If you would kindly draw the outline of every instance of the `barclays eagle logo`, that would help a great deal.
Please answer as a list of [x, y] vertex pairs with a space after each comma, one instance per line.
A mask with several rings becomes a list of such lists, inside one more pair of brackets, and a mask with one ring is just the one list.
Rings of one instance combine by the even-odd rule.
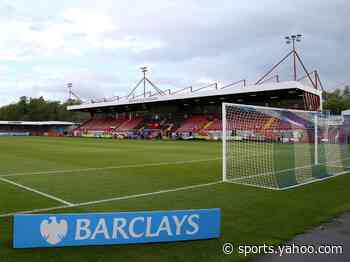
[[46, 219], [41, 222], [40, 228], [40, 232], [42, 236], [49, 244], [54, 245], [55, 245], [59, 243], [64, 239], [67, 234], [68, 230], [68, 226], [67, 221], [62, 219], [59, 223], [56, 221], [56, 217], [52, 216], [53, 217], [49, 217], [50, 222]]

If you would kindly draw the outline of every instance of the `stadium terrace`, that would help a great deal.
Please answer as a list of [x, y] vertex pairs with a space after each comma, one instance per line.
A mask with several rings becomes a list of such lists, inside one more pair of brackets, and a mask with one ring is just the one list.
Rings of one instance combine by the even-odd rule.
[[187, 139], [197, 138], [212, 139], [217, 139], [221, 137], [222, 122], [221, 117], [221, 106], [224, 102], [306, 110], [319, 111], [322, 107], [321, 90], [298, 81], [271, 82], [255, 85], [247, 85], [243, 81], [220, 87], [216, 83], [195, 90], [191, 87], [175, 91], [162, 91], [158, 89], [154, 93], [146, 92], [136, 95], [135, 93], [122, 98], [118, 97], [110, 100], [107, 99], [69, 106], [67, 110], [86, 112], [90, 113], [90, 119], [73, 132], [75, 136], [134, 138], [162, 138], [167, 137]]

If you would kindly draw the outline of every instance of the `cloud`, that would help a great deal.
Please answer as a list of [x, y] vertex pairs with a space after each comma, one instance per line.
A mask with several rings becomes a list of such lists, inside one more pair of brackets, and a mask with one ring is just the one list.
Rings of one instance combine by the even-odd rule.
[[116, 30], [116, 26], [112, 22], [111, 17], [101, 12], [93, 10], [89, 10], [78, 8], [72, 8], [67, 10], [63, 13], [63, 17], [68, 25], [71, 31], [76, 31], [88, 34], [90, 33], [94, 34], [96, 33], [100, 33], [108, 31]]
[[[73, 80], [76, 91], [86, 97], [101, 97], [127, 93], [136, 83], [140, 77], [139, 65], [150, 65], [150, 77], [160, 88], [177, 87], [205, 84], [215, 80], [224, 83], [246, 78], [253, 84], [269, 67], [290, 50], [290, 46], [285, 45], [283, 38], [286, 34], [301, 33], [305, 36], [297, 47], [309, 69], [319, 69], [326, 87], [331, 87], [347, 78], [350, 55], [347, 51], [350, 41], [350, 37], [347, 32], [350, 27], [350, 4], [344, 0], [335, 0], [331, 3], [319, 1], [286, 0], [282, 3], [276, 0], [240, 2], [228, 0], [223, 0], [219, 3], [208, 0], [157, 0], [147, 1], [135, 0], [125, 1], [103, 0], [98, 1], [84, 0], [51, 2], [37, 0], [35, 9], [25, 0], [13, 0], [0, 4], [0, 21], [3, 26], [0, 36], [0, 58], [6, 67], [6, 75], [0, 78], [1, 90], [0, 105], [21, 95], [37, 95], [41, 92], [51, 99], [64, 99], [65, 94], [60, 88]], [[287, 77], [290, 73], [291, 65], [289, 60], [278, 72]]]

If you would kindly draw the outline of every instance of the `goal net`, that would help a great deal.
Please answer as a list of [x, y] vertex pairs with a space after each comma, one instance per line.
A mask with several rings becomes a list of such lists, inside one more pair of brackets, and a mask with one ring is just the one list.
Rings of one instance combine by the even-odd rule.
[[272, 189], [286, 189], [321, 180], [337, 175], [346, 173], [348, 169], [349, 156], [347, 136], [340, 126], [330, 124], [330, 115], [326, 113], [265, 107], [246, 105], [223, 103], [222, 113], [223, 125], [223, 181]]

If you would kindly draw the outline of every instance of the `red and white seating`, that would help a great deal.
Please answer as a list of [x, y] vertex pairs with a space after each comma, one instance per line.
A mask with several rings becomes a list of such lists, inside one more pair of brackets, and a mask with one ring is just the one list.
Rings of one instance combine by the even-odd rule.
[[181, 125], [176, 131], [179, 132], [196, 132], [202, 129], [204, 125], [208, 123], [209, 122], [207, 116], [199, 115], [195, 116], [192, 116], [185, 120]]

